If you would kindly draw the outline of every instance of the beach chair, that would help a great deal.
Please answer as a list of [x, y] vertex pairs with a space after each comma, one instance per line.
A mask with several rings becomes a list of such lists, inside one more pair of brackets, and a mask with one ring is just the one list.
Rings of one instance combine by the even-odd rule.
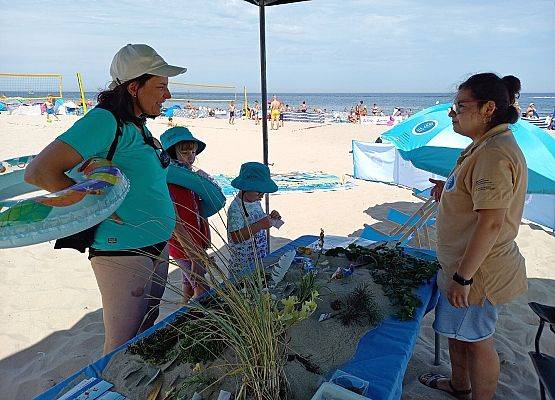
[[378, 241], [386, 241], [393, 245], [399, 244], [403, 245], [407, 245], [414, 239], [414, 247], [424, 250], [431, 250], [435, 248], [434, 242], [430, 235], [429, 229], [434, 227], [435, 221], [435, 216], [437, 209], [436, 204], [432, 198], [427, 198], [420, 208], [411, 215], [406, 214], [394, 209], [388, 209], [387, 219], [399, 225], [399, 226], [386, 233], [382, 232], [371, 226], [366, 226], [361, 236], [366, 239]]
[[546, 400], [546, 392], [549, 394], [550, 398], [555, 400], [555, 357], [541, 352], [539, 347], [541, 335], [546, 322], [548, 323], [552, 332], [555, 333], [555, 307], [544, 305], [534, 302], [530, 302], [529, 305], [532, 310], [539, 316], [540, 320], [539, 326], [535, 340], [535, 351], [529, 352], [534, 367], [539, 378], [540, 392], [541, 400]]

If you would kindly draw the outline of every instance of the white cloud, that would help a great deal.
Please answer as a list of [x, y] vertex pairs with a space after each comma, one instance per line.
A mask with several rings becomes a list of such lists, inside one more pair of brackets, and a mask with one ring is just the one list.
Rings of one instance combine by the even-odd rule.
[[[399, 76], [414, 80], [409, 87], [424, 90], [444, 90], [467, 72], [484, 69], [508, 72], [517, 71], [532, 90], [555, 90], [551, 72], [555, 59], [555, 25], [548, 22], [554, 10], [553, 0], [537, 0], [532, 7], [523, 7], [519, 0], [491, 1], [472, 0], [453, 2], [434, 0], [419, 2], [408, 0], [314, 0], [310, 2], [271, 7], [267, 11], [267, 31], [268, 67], [275, 90], [302, 90], [307, 87], [343, 87], [346, 92], [379, 78], [383, 81], [399, 81]], [[152, 44], [168, 61], [181, 62], [190, 67], [185, 79], [200, 82], [221, 82], [222, 78], [240, 86], [259, 87], [258, 47], [258, 8], [241, 0], [131, 0], [80, 2], [61, 0], [54, 2], [0, 0], [0, 54], [3, 70], [34, 72], [64, 72], [70, 85], [77, 69], [93, 87], [106, 83], [109, 63], [114, 52], [125, 43], [142, 42]]]

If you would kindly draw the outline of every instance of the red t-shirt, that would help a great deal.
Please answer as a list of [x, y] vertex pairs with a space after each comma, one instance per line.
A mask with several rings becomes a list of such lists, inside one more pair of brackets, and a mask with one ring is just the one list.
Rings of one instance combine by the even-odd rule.
[[[169, 191], [173, 201], [175, 203], [178, 215], [180, 221], [188, 231], [193, 238], [196, 246], [207, 249], [210, 243], [210, 231], [208, 221], [204, 218], [200, 216], [200, 209], [202, 206], [200, 197], [194, 192], [190, 190], [180, 186], [172, 184], [168, 184]], [[173, 236], [170, 240], [170, 246], [169, 251], [172, 258], [177, 259], [188, 259], [187, 253], [182, 247], [180, 242]]]

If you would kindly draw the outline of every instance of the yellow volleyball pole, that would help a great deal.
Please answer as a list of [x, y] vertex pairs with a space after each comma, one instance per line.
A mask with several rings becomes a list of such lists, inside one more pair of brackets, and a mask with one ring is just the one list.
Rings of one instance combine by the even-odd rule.
[[83, 114], [86, 114], [88, 110], [87, 109], [86, 99], [85, 98], [83, 84], [81, 75], [78, 71], [76, 74], [81, 97], [83, 110]]
[[245, 115], [246, 119], [249, 119], [250, 116], [248, 114], [248, 106], [247, 93], [246, 86], [244, 86], [244, 117]]

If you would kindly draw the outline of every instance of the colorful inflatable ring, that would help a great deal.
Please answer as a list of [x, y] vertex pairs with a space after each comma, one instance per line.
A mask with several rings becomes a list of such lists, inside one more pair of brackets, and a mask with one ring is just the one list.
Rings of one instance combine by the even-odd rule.
[[113, 163], [101, 158], [92, 158], [85, 161], [76, 168], [83, 180], [64, 190], [15, 201], [13, 197], [35, 192], [39, 189], [22, 181], [25, 169], [34, 156], [27, 156], [0, 162], [0, 248], [20, 247], [61, 238], [84, 230], [101, 222], [113, 214], [121, 204], [129, 190], [129, 181]]
[[224, 207], [226, 199], [219, 187], [208, 179], [192, 171], [174, 164], [171, 164], [168, 169], [167, 178], [167, 183], [181, 186], [189, 189], [199, 195], [202, 200], [200, 213], [202, 217], [207, 218], [215, 214]]

